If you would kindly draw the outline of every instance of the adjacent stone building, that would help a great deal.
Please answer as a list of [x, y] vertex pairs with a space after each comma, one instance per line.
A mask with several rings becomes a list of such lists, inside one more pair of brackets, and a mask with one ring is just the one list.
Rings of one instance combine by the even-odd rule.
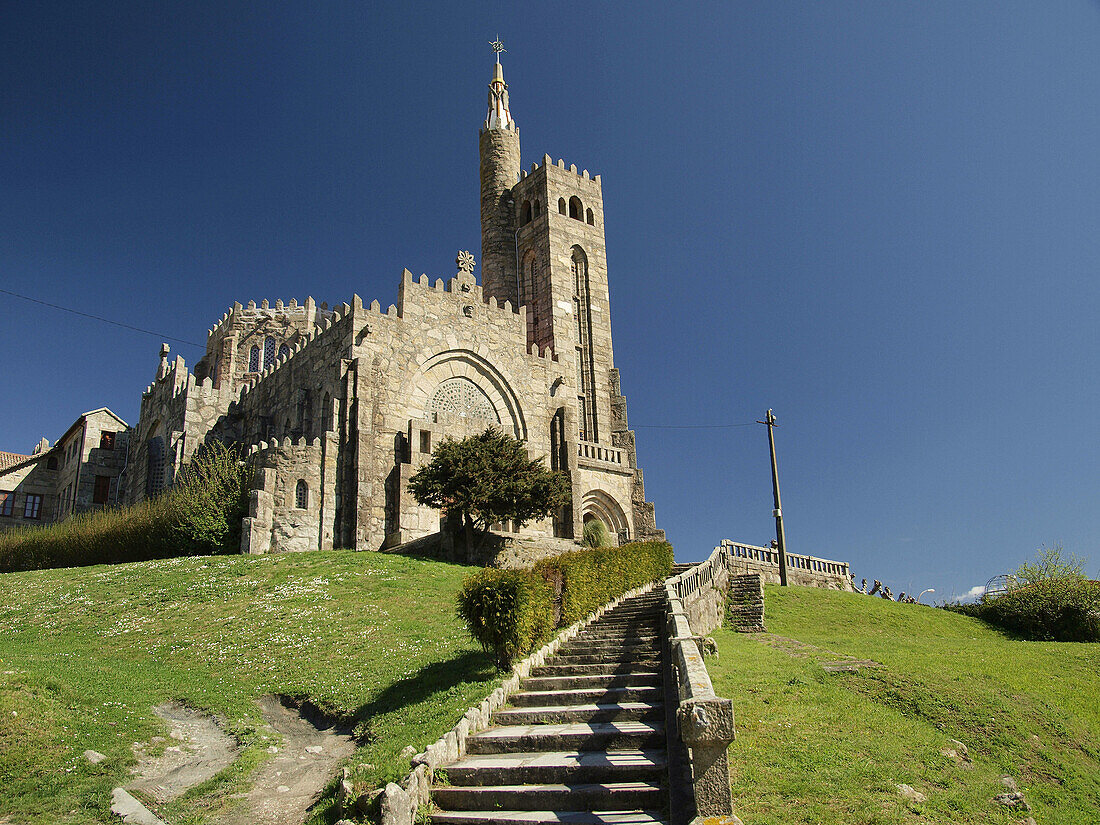
[[0, 452], [0, 530], [51, 523], [63, 520], [74, 514], [117, 504], [120, 498], [120, 480], [127, 466], [129, 431], [127, 423], [106, 407], [83, 413], [52, 446], [44, 437], [29, 455]]
[[203, 442], [213, 439], [238, 445], [248, 454], [255, 476], [242, 550], [256, 552], [342, 547], [380, 549], [440, 531], [440, 513], [418, 505], [408, 493], [408, 481], [444, 437], [461, 437], [493, 425], [526, 442], [530, 452], [570, 478], [573, 503], [553, 518], [515, 531], [506, 523], [496, 529], [524, 537], [579, 538], [586, 520], [600, 518], [620, 541], [660, 535], [645, 493], [613, 354], [601, 179], [545, 155], [527, 171], [521, 169], [519, 130], [510, 112], [507, 87], [498, 60], [489, 87], [488, 114], [479, 135], [482, 242], [481, 285], [475, 280], [473, 256], [460, 252], [453, 277], [437, 280], [402, 273], [395, 303], [386, 307], [358, 298], [331, 308], [312, 299], [234, 304], [208, 332], [206, 352], [191, 371], [163, 345], [154, 379], [143, 394], [120, 499], [130, 504], [163, 491]]

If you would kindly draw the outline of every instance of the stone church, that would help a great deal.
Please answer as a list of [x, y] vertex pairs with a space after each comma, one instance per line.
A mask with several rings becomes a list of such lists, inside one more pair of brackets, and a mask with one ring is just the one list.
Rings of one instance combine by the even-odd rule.
[[523, 537], [580, 537], [585, 521], [598, 517], [620, 541], [660, 535], [644, 487], [613, 356], [601, 179], [546, 156], [527, 171], [521, 168], [520, 140], [498, 56], [489, 87], [487, 115], [479, 135], [482, 244], [480, 286], [471, 254], [459, 253], [454, 277], [434, 281], [403, 272], [395, 303], [386, 308], [354, 298], [331, 308], [312, 299], [236, 304], [208, 331], [206, 352], [191, 371], [163, 345], [155, 379], [143, 393], [138, 424], [130, 433], [127, 467], [119, 499], [130, 504], [163, 490], [204, 440], [217, 439], [244, 447], [256, 472], [241, 548], [254, 553], [336, 547], [380, 549], [440, 531], [440, 512], [419, 506], [408, 492], [408, 481], [445, 436], [461, 437], [493, 425], [525, 441], [531, 456], [540, 456], [571, 480], [572, 504], [554, 518], [515, 531], [507, 523], [495, 529]]

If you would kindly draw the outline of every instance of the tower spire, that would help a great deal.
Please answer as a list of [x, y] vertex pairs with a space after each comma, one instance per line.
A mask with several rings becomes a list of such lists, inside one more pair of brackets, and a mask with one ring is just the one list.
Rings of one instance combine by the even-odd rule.
[[515, 124], [510, 114], [507, 87], [503, 77], [503, 72], [500, 57], [501, 52], [506, 51], [501, 41], [497, 38], [489, 43], [496, 56], [493, 72], [493, 77], [489, 85], [488, 104], [488, 111], [485, 123], [485, 129], [516, 129]]

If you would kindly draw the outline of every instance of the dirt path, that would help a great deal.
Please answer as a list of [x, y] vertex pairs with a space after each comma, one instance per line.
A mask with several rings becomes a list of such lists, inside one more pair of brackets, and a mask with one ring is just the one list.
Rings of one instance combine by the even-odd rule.
[[[190, 788], [209, 779], [231, 764], [239, 756], [236, 741], [220, 729], [212, 717], [175, 702], [166, 702], [154, 708], [154, 712], [168, 723], [170, 743], [162, 755], [155, 757], [145, 755], [145, 746], [134, 747], [139, 765], [133, 770], [138, 779], [128, 785], [129, 789], [145, 792], [159, 803], [168, 802], [178, 797]], [[152, 743], [164, 742], [158, 736]]]
[[348, 732], [311, 721], [308, 714], [284, 706], [278, 698], [269, 696], [260, 701], [265, 722], [283, 740], [277, 751], [253, 775], [253, 788], [243, 798], [240, 806], [220, 819], [218, 825], [294, 825], [303, 821], [308, 810], [334, 775], [340, 763], [354, 752], [355, 744]]

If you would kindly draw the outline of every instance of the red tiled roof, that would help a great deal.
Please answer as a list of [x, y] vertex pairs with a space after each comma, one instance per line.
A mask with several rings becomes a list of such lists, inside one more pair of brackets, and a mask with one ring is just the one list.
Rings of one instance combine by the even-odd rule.
[[33, 457], [29, 455], [18, 454], [0, 451], [0, 470], [6, 470], [23, 463]]

